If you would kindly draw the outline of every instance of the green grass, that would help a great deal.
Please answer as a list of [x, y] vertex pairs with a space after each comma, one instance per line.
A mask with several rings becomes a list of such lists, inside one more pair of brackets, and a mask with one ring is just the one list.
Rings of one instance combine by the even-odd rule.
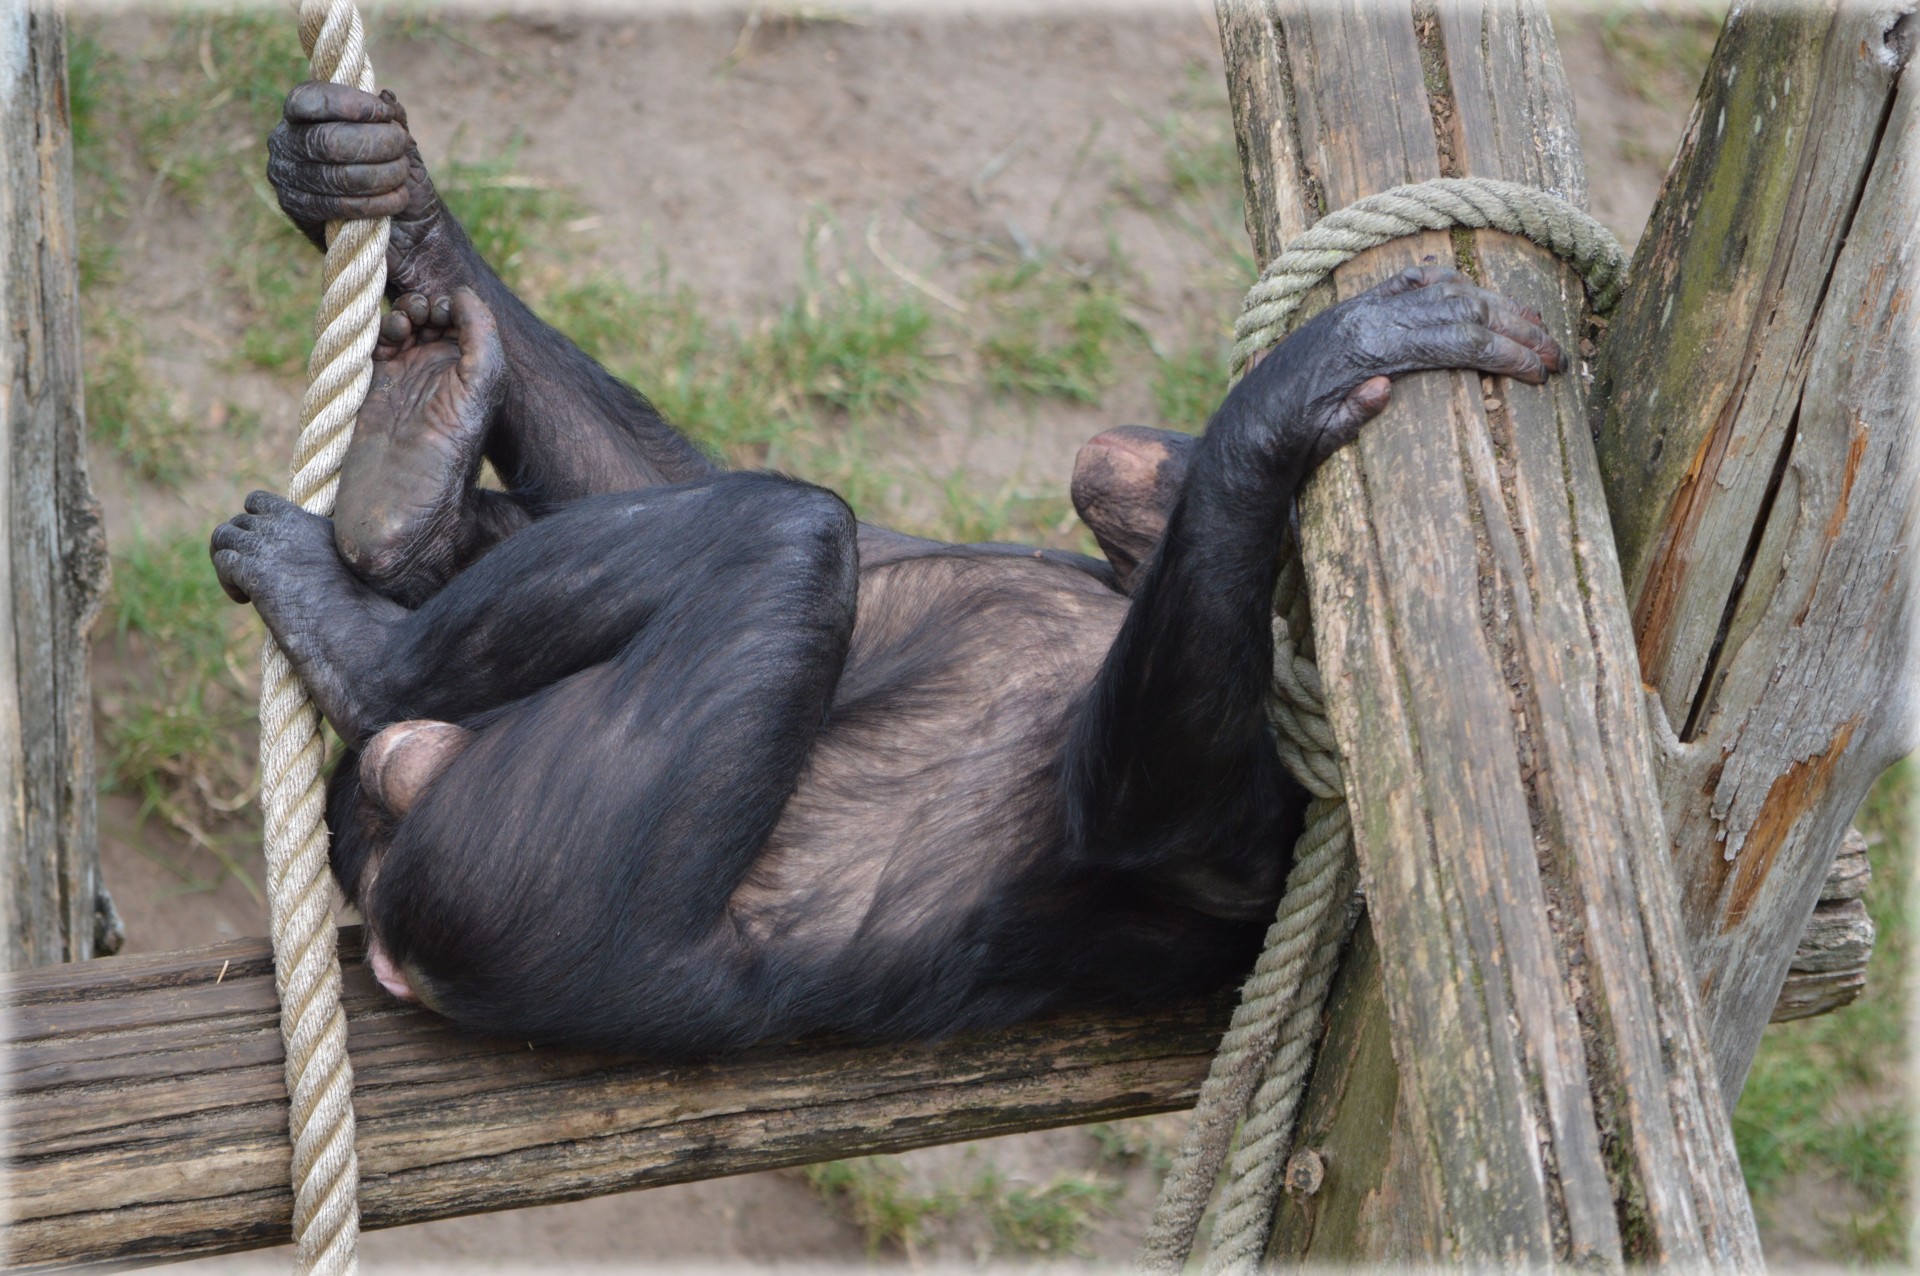
[[991, 1167], [983, 1171], [968, 1195], [969, 1201], [981, 1212], [992, 1230], [997, 1248], [1005, 1252], [1044, 1258], [1061, 1259], [1083, 1254], [1089, 1230], [1104, 1216], [1121, 1193], [1120, 1184], [1091, 1173], [1062, 1173], [1037, 1186], [1010, 1180]]
[[1100, 277], [1081, 279], [1043, 265], [1031, 264], [986, 278], [981, 293], [992, 320], [977, 348], [989, 386], [997, 390], [1085, 403], [1097, 403], [1114, 378], [1116, 357], [1122, 343], [1137, 340], [1122, 293], [1113, 281]]
[[1920, 791], [1920, 771], [1910, 759], [1891, 769], [1879, 782], [1855, 822], [1869, 838], [1874, 874], [1865, 902], [1878, 930], [1865, 993], [1856, 1004], [1824, 1016], [1768, 1027], [1734, 1115], [1735, 1135], [1749, 1188], [1763, 1225], [1786, 1201], [1821, 1182], [1844, 1185], [1846, 1193], [1835, 1198], [1843, 1212], [1826, 1222], [1831, 1234], [1801, 1241], [1841, 1261], [1906, 1263], [1912, 1259], [1907, 1224], [1912, 1207], [1911, 1118], [1907, 1100], [1911, 1061], [1905, 1019], [1913, 941], [1909, 906], [1915, 869], [1908, 813]]
[[1195, 343], [1156, 360], [1152, 389], [1160, 426], [1199, 434], [1228, 389], [1226, 342]]
[[[232, 853], [233, 846], [258, 839], [256, 831], [228, 831], [229, 816], [251, 800], [255, 782], [254, 747], [245, 729], [254, 714], [253, 697], [240, 672], [253, 661], [261, 630], [251, 611], [231, 604], [219, 586], [208, 559], [205, 536], [197, 533], [162, 539], [133, 538], [115, 557], [102, 627], [112, 643], [121, 677], [101, 689], [99, 699], [108, 788], [138, 796], [141, 817], [158, 816], [211, 856], [221, 872], [232, 872], [257, 896], [257, 883]], [[188, 886], [209, 887], [219, 880], [201, 865], [169, 864]]]
[[1061, 1259], [1083, 1254], [1091, 1229], [1106, 1216], [1121, 1193], [1121, 1185], [1094, 1172], [1061, 1173], [1038, 1185], [1018, 1181], [990, 1163], [965, 1176], [953, 1172], [933, 1184], [921, 1184], [902, 1161], [889, 1156], [823, 1163], [802, 1168], [803, 1175], [843, 1217], [861, 1229], [870, 1256], [895, 1249], [916, 1262], [922, 1250], [945, 1233], [964, 1231], [969, 1223], [984, 1226], [997, 1252], [1033, 1258]]
[[1690, 4], [1672, 4], [1655, 9], [1643, 4], [1617, 3], [1602, 13], [1599, 26], [1602, 44], [1628, 90], [1652, 105], [1672, 109], [1692, 101], [1725, 18], [1725, 5], [1703, 1]]
[[98, 305], [86, 312], [83, 355], [85, 404], [91, 437], [121, 457], [141, 477], [161, 487], [174, 487], [192, 471], [194, 431], [165, 387], [149, 370], [147, 344], [141, 331], [117, 309]]
[[516, 170], [521, 143], [516, 142], [499, 155], [477, 160], [451, 159], [439, 165], [434, 175], [435, 188], [450, 211], [456, 216], [479, 252], [509, 286], [518, 289], [528, 284], [529, 250], [557, 223], [578, 213], [570, 196]]
[[859, 421], [903, 415], [917, 405], [933, 370], [928, 341], [933, 320], [918, 300], [890, 295], [864, 277], [852, 276], [829, 288], [811, 280], [765, 332], [748, 345], [747, 362], [756, 375], [775, 388], [774, 404], [797, 410], [816, 405], [840, 411]]
[[862, 1231], [869, 1257], [893, 1247], [911, 1256], [927, 1241], [930, 1226], [938, 1219], [951, 1217], [960, 1204], [949, 1192], [921, 1192], [910, 1186], [906, 1168], [895, 1158], [877, 1157], [819, 1163], [802, 1168], [803, 1176], [849, 1221]]

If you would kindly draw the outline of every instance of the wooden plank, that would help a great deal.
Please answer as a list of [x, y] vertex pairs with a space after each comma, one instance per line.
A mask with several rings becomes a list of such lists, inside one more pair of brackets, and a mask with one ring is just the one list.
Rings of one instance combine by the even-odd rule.
[[0, 854], [0, 915], [6, 928], [0, 966], [9, 969], [91, 957], [97, 941], [117, 946], [117, 925], [99, 880], [87, 632], [99, 605], [107, 564], [100, 514], [88, 483], [81, 393], [79, 312], [63, 17], [53, 7], [14, 2], [0, 11], [0, 210], [0, 410], [0, 520], [7, 542], [0, 554]]
[[1849, 828], [1820, 892], [1820, 899], [1794, 952], [1785, 981], [1771, 1011], [1769, 1021], [1777, 1023], [1827, 1013], [1852, 1003], [1864, 990], [1877, 931], [1862, 898], [1872, 875], [1865, 838], [1855, 829]]
[[[1305, 495], [1302, 519], [1320, 655], [1352, 800], [1381, 978], [1351, 985], [1388, 1016], [1399, 1098], [1385, 1101], [1379, 1067], [1359, 1048], [1321, 1060], [1307, 1107], [1325, 1122], [1329, 1167], [1315, 1201], [1326, 1228], [1282, 1217], [1275, 1250], [1318, 1260], [1758, 1262], [1758, 1245], [1699, 1025], [1666, 857], [1630, 629], [1586, 421], [1584, 378], [1578, 370], [1539, 389], [1452, 373], [1397, 382], [1394, 406], [1327, 466]], [[1322, 212], [1399, 182], [1469, 173], [1529, 182], [1583, 203], [1584, 184], [1566, 91], [1544, 10], [1528, 3], [1331, 7], [1324, 4], [1219, 5], [1257, 250], [1263, 257]], [[1544, 313], [1550, 329], [1578, 342], [1581, 290], [1572, 274], [1539, 250], [1502, 234], [1409, 239], [1365, 255], [1335, 278], [1347, 296], [1426, 254], [1467, 261], [1483, 280]], [[1362, 1097], [1372, 1122], [1342, 1121], [1344, 1105]], [[1356, 1022], [1347, 1041], [1378, 1041], [1385, 1034]]]
[[1915, 746], [1912, 572], [1907, 562], [1920, 471], [1912, 426], [1920, 309], [1913, 304], [1920, 207], [1911, 160], [1917, 82], [1909, 58], [1917, 20], [1866, 5], [1743, 6], [1731, 15], [1708, 68], [1693, 119], [1643, 241], [1599, 374], [1599, 449], [1661, 746], [1660, 785], [1683, 896], [1683, 912], [1724, 1094], [1736, 1097], [1850, 819], [1878, 773]]
[[[1078, 1013], [1001, 1033], [928, 1044], [865, 1046], [830, 1040], [769, 1047], [710, 1062], [664, 1065], [474, 1037], [378, 991], [361, 962], [358, 930], [342, 931], [365, 1226], [374, 1228], [990, 1135], [1170, 1110], [1190, 1105], [1230, 1011], [1225, 997], [1151, 1016]], [[14, 975], [6, 996], [7, 1262], [17, 1268], [151, 1260], [273, 1245], [290, 1239], [286, 1104], [269, 953], [263, 940], [243, 940], [191, 952], [108, 959]]]

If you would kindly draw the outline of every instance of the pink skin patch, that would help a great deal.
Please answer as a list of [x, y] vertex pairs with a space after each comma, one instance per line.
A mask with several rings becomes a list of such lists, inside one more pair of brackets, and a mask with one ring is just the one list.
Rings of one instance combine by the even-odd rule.
[[378, 939], [369, 936], [367, 955], [376, 979], [385, 990], [398, 999], [406, 1002], [417, 1003], [419, 999], [413, 991], [405, 976], [393, 962]]

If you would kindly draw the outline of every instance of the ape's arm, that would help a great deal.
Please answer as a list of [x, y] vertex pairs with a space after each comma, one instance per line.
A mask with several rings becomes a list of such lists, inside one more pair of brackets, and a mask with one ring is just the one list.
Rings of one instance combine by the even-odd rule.
[[[406, 124], [406, 112], [390, 92], [375, 96], [341, 85], [312, 82], [295, 87], [286, 100], [283, 119], [270, 137], [268, 174], [284, 211], [316, 245], [323, 247], [326, 221], [391, 216], [387, 288], [390, 297], [415, 291], [433, 298], [471, 287], [494, 315], [509, 368], [496, 427], [489, 432], [486, 453], [510, 488], [538, 502], [561, 502], [586, 494], [576, 475], [598, 475], [597, 490], [687, 481], [716, 471], [713, 462], [662, 418], [647, 400], [609, 374], [568, 339], [533, 314], [498, 277], [439, 198]], [[611, 475], [631, 476], [613, 484]]]
[[1183, 486], [1158, 547], [1136, 574], [1132, 606], [1073, 730], [1066, 795], [1070, 846], [1087, 860], [1150, 875], [1204, 911], [1224, 916], [1258, 916], [1277, 897], [1287, 863], [1281, 843], [1299, 817], [1300, 793], [1283, 778], [1262, 709], [1271, 663], [1270, 605], [1279, 570], [1278, 550], [1301, 482], [1390, 400], [1390, 378], [1421, 369], [1472, 368], [1537, 384], [1562, 365], [1562, 353], [1533, 317], [1450, 270], [1414, 270], [1316, 317], [1269, 354], [1228, 395], [1190, 456]]

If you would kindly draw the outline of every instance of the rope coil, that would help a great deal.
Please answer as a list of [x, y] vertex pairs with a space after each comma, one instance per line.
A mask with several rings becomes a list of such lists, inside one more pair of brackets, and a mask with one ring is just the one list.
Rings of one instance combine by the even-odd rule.
[[[331, 1276], [357, 1271], [356, 1248], [359, 1225], [351, 1066], [347, 1054], [325, 829], [322, 722], [284, 653], [270, 637], [262, 653], [261, 784], [270, 920], [288, 1092], [296, 1269]], [[329, 223], [323, 292], [288, 497], [315, 514], [332, 512], [340, 467], [368, 384], [384, 294], [389, 221]], [[373, 72], [365, 52], [363, 24], [352, 0], [300, 0], [297, 19], [312, 78], [374, 90]]]
[[[1267, 708], [1281, 760], [1312, 797], [1276, 917], [1198, 1097], [1191, 1122], [1165, 1181], [1135, 1267], [1150, 1274], [1182, 1271], [1223, 1165], [1227, 1170], [1205, 1268], [1207, 1276], [1257, 1271], [1271, 1233], [1297, 1113], [1318, 1039], [1321, 1014], [1346, 938], [1357, 917], [1358, 867], [1334, 734], [1326, 714], [1323, 682], [1313, 657], [1309, 603], [1299, 544], [1287, 540], [1274, 601], [1274, 673]], [[1279, 342], [1294, 326], [1307, 293], [1359, 253], [1406, 235], [1458, 227], [1501, 230], [1526, 238], [1568, 261], [1584, 278], [1590, 310], [1603, 315], [1616, 304], [1625, 282], [1626, 256], [1610, 232], [1584, 212], [1543, 190], [1493, 179], [1460, 177], [1403, 186], [1357, 201], [1321, 219], [1275, 256], [1249, 291], [1237, 321], [1229, 368], [1237, 381], [1256, 353]]]

